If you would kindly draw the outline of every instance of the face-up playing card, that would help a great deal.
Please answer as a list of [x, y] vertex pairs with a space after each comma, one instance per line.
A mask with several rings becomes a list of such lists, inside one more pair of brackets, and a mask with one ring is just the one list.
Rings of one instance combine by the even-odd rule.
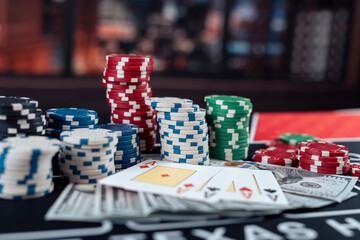
[[148, 160], [104, 179], [99, 183], [106, 185], [123, 188], [128, 190], [148, 192], [157, 194], [161, 194], [183, 198], [187, 198], [191, 196], [190, 192], [194, 191], [199, 188], [210, 178], [218, 173], [222, 169], [218, 167], [208, 167], [173, 163], [164, 161]]
[[251, 170], [252, 173], [257, 182], [262, 195], [266, 197], [267, 199], [267, 203], [269, 204], [288, 205], [288, 202], [278, 183], [273, 175], [271, 171], [261, 170]]

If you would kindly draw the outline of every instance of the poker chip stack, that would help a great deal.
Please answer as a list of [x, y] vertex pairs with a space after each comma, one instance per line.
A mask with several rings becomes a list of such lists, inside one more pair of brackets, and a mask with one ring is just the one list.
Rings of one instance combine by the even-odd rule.
[[159, 131], [161, 139], [161, 155], [163, 160], [181, 163], [184, 163], [200, 165], [208, 165], [209, 161], [207, 125], [205, 119], [205, 115], [206, 113], [204, 109], [200, 109], [198, 105], [193, 104], [193, 100], [179, 98], [165, 97], [154, 97], [146, 100], [147, 105], [148, 104], [157, 111], [157, 118], [159, 125]]
[[91, 128], [89, 129], [97, 128], [97, 124], [99, 120], [98, 116], [96, 112], [92, 110], [76, 108], [54, 108], [46, 111], [46, 122], [47, 120], [46, 127], [47, 125], [46, 132], [47, 136], [55, 138], [60, 139], [60, 134], [64, 131], [81, 128]]
[[352, 163], [351, 168], [350, 176], [357, 177], [359, 182], [360, 180], [359, 181], [360, 177], [360, 164], [353, 164]]
[[138, 126], [131, 124], [127, 124], [112, 123], [108, 124], [103, 124], [99, 125], [99, 128], [107, 129], [112, 131], [116, 133], [117, 135], [118, 142], [116, 146], [116, 150], [114, 156], [115, 162], [114, 160], [116, 170], [125, 169], [137, 164], [141, 162], [140, 156], [140, 152], [138, 134]]
[[6, 96], [0, 96], [0, 139], [8, 137], [20, 136], [39, 135], [44, 135], [45, 133], [44, 124], [45, 126], [45, 118], [42, 114], [42, 110], [37, 108], [39, 103], [35, 100], [26, 97]]
[[348, 159], [349, 155], [349, 151], [347, 147], [337, 144], [331, 142], [319, 141], [306, 141], [300, 143], [297, 157], [300, 162], [299, 165], [300, 168], [310, 171], [325, 174], [345, 174], [349, 172], [350, 168], [350, 163]]
[[59, 160], [60, 170], [63, 176], [71, 182], [83, 184], [96, 184], [100, 180], [114, 173], [115, 173], [114, 156], [118, 141], [116, 133], [105, 129], [92, 129], [80, 128], [62, 132], [60, 136], [61, 141], [61, 148], [59, 156]]
[[238, 96], [218, 95], [205, 96], [205, 101], [207, 105], [206, 112], [207, 112], [206, 119], [208, 125], [209, 135], [209, 141], [210, 157], [213, 158], [223, 160], [242, 160], [248, 158], [249, 136], [249, 120], [252, 109], [252, 104], [250, 99]]
[[311, 140], [318, 140], [318, 138], [310, 135], [305, 134], [285, 133], [279, 136], [277, 140], [272, 141], [265, 144], [266, 147], [274, 147], [291, 148], [296, 149], [300, 142]]
[[121, 54], [114, 54], [106, 56], [106, 66], [103, 75], [103, 86], [107, 88], [106, 92], [107, 102], [111, 109], [111, 122], [115, 123], [136, 124], [139, 128], [139, 132], [140, 150], [150, 152], [154, 147], [156, 139], [156, 132], [157, 128], [156, 119], [156, 112], [151, 109], [151, 107], [145, 104], [145, 97], [152, 97], [152, 91], [149, 85], [150, 75], [153, 65], [152, 56]]
[[296, 149], [279, 148], [273, 147], [269, 147], [271, 148], [256, 150], [254, 155], [253, 157], [253, 161], [258, 162], [262, 164], [268, 164], [284, 166], [291, 167], [297, 167], [298, 161], [296, 157], [297, 153]]
[[0, 198], [7, 199], [28, 199], [41, 197], [47, 195], [52, 192], [54, 188], [52, 170], [52, 157], [59, 151], [60, 145], [60, 141], [55, 139], [42, 136], [25, 136], [21, 137], [10, 137], [0, 141], [0, 160], [1, 167], [0, 176]]

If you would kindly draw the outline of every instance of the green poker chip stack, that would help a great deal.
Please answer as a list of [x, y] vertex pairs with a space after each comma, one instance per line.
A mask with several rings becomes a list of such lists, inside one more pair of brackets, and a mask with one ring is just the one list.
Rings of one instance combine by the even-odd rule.
[[284, 143], [288, 143], [287, 144], [296, 146], [299, 145], [300, 142], [311, 140], [318, 140], [318, 138], [317, 137], [305, 134], [286, 133], [285, 133], [283, 134], [281, 134], [278, 138], [278, 140]]
[[231, 160], [242, 160], [246, 159], [248, 155], [249, 139], [249, 121], [252, 110], [252, 104], [250, 99], [244, 97], [225, 95], [210, 95], [205, 97], [205, 101], [207, 105], [206, 110], [206, 117], [209, 133], [209, 148], [210, 158], [233, 161]]

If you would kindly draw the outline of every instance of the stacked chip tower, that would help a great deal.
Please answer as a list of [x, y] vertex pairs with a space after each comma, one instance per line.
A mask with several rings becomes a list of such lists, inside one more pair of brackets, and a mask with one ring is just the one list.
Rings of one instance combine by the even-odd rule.
[[140, 150], [150, 152], [154, 147], [156, 139], [156, 132], [157, 128], [155, 112], [151, 108], [151, 107], [145, 104], [145, 98], [152, 96], [152, 91], [149, 85], [150, 75], [153, 65], [152, 56], [124, 54], [113, 54], [106, 56], [106, 66], [103, 75], [103, 85], [106, 89], [107, 104], [111, 107], [111, 122], [115, 123], [136, 124], [139, 128], [138, 138], [139, 137]]
[[206, 110], [206, 120], [208, 125], [209, 135], [209, 147], [210, 157], [213, 158], [223, 160], [243, 160], [248, 157], [249, 137], [249, 120], [252, 109], [252, 104], [250, 99], [244, 97], [223, 95], [212, 95], [204, 97], [207, 105]]
[[306, 170], [318, 173], [327, 174], [347, 174], [350, 170], [349, 153], [349, 149], [345, 146], [330, 142], [322, 141], [308, 141], [299, 143], [299, 148], [297, 157], [299, 161], [299, 167]]
[[82, 184], [96, 184], [100, 180], [115, 173], [114, 156], [118, 139], [115, 132], [105, 129], [92, 129], [80, 128], [62, 132], [60, 136], [61, 142], [61, 150], [59, 156], [60, 171], [65, 178], [71, 182]]
[[157, 111], [157, 118], [159, 125], [159, 129], [161, 145], [161, 156], [163, 160], [174, 162], [201, 165], [208, 165], [209, 161], [207, 125], [205, 119], [206, 114], [205, 109], [200, 109], [198, 105], [194, 104], [192, 100], [180, 98], [166, 97], [154, 97], [146, 100], [147, 104]]
[[271, 147], [268, 147], [270, 148], [256, 150], [255, 153], [253, 157], [253, 161], [258, 162], [262, 164], [267, 164], [283, 166], [290, 167], [297, 167], [298, 163], [297, 156], [296, 158], [297, 153], [297, 149]]
[[141, 161], [140, 156], [140, 152], [138, 135], [138, 131], [139, 127], [135, 125], [131, 124], [109, 123], [111, 124], [99, 124], [99, 128], [107, 129], [115, 132], [117, 136], [118, 142], [116, 146], [116, 150], [114, 156], [114, 161], [116, 170], [125, 169], [135, 165]]
[[96, 128], [99, 120], [98, 116], [96, 112], [92, 110], [77, 108], [54, 108], [46, 111], [46, 135], [55, 138], [60, 139], [60, 134], [64, 131], [81, 128], [88, 128], [92, 129]]
[[6, 96], [0, 96], [0, 139], [8, 137], [20, 136], [41, 135], [45, 135], [45, 118], [42, 114], [42, 110], [38, 108], [38, 101], [26, 97]]
[[23, 136], [19, 137], [11, 137], [1, 140], [0, 141], [1, 162], [0, 183], [0, 198], [7, 199], [28, 199], [41, 197], [49, 194], [54, 190], [52, 167], [52, 157], [59, 151], [60, 145], [60, 141], [59, 140], [42, 136]]

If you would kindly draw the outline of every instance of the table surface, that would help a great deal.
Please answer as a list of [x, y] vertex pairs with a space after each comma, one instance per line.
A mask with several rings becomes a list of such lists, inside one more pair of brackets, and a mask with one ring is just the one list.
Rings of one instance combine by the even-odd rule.
[[[28, 200], [0, 200], [0, 239], [62, 239], [66, 238], [73, 239], [197, 239], [323, 239], [360, 239], [360, 195], [342, 203], [329, 206], [319, 209], [311, 209], [288, 211], [279, 215], [262, 217], [244, 218], [222, 219], [194, 222], [187, 222], [139, 223], [130, 222], [126, 225], [113, 223], [105, 220], [101, 223], [91, 223], [60, 221], [44, 221], [44, 215], [60, 194], [67, 184], [64, 180], [57, 178], [55, 182], [55, 189], [53, 193], [43, 198]], [[360, 153], [360, 142], [341, 142], [349, 148], [351, 152]], [[264, 145], [250, 145], [249, 155], [252, 156], [255, 150]], [[360, 183], [352, 190], [360, 194]]]

